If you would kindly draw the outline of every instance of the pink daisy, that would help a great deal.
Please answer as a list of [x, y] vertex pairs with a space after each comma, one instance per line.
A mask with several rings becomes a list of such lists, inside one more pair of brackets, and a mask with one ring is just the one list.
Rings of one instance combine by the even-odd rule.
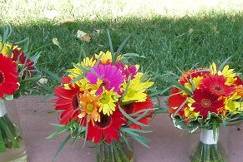
[[131, 79], [133, 79], [135, 75], [136, 75], [138, 70], [135, 65], [131, 65], [127, 67], [121, 62], [117, 62], [116, 61], [115, 66], [122, 71], [123, 76], [124, 76], [127, 80], [130, 75]]
[[103, 85], [107, 90], [111, 90], [112, 88], [115, 92], [119, 93], [120, 91], [120, 87], [124, 79], [122, 73], [116, 66], [109, 64], [99, 64], [99, 65], [92, 68], [86, 75], [87, 78], [91, 84], [96, 84], [98, 80], [99, 79], [103, 81], [102, 87]]

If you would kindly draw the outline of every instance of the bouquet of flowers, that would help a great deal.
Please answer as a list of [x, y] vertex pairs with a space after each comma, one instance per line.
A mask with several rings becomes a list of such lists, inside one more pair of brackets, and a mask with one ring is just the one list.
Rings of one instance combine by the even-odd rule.
[[218, 136], [219, 134], [218, 129], [223, 123], [224, 125], [233, 124], [243, 118], [243, 82], [238, 74], [235, 73], [228, 65], [224, 65], [225, 63], [218, 67], [214, 63], [208, 68], [204, 68], [186, 71], [180, 78], [178, 82], [171, 89], [168, 101], [169, 112], [174, 123], [175, 127], [188, 130], [189, 132], [193, 132], [200, 128], [201, 128], [200, 143], [195, 153], [192, 158], [192, 162], [225, 162], [224, 155], [220, 150], [218, 144]]
[[144, 73], [139, 72], [139, 66], [125, 64], [127, 56], [126, 54], [116, 56], [108, 51], [106, 52], [101, 52], [92, 57], [85, 57], [82, 62], [74, 65], [74, 68], [67, 70], [67, 75], [64, 76], [61, 81], [61, 85], [55, 88], [55, 109], [60, 112], [60, 125], [55, 125], [56, 131], [48, 138], [52, 138], [64, 132], [68, 132], [68, 136], [64, 142], [66, 142], [71, 139], [75, 141], [82, 139], [84, 143], [87, 141], [91, 141], [96, 145], [97, 157], [97, 162], [110, 162], [115, 161], [126, 162], [133, 161], [132, 151], [127, 138], [128, 136], [146, 146], [147, 146], [147, 140], [139, 134], [149, 132], [151, 131], [145, 129], [149, 124], [154, 112], [153, 104], [151, 98], [147, 93], [148, 90], [153, 84]]
[[[0, 41], [0, 155], [2, 155], [9, 150], [21, 147], [22, 141], [21, 135], [19, 130], [15, 123], [10, 119], [5, 106], [4, 101], [7, 100], [11, 100], [15, 97], [21, 95], [20, 90], [22, 89], [24, 82], [33, 77], [36, 73], [36, 69], [35, 65], [38, 57], [39, 57], [39, 52], [31, 58], [28, 57], [27, 52], [22, 49], [15, 43], [11, 43], [6, 40], [11, 35], [11, 27], [6, 27]], [[0, 157], [4, 157], [5, 156], [0, 156]], [[10, 158], [13, 159], [13, 157]], [[15, 155], [10, 155], [13, 156]]]

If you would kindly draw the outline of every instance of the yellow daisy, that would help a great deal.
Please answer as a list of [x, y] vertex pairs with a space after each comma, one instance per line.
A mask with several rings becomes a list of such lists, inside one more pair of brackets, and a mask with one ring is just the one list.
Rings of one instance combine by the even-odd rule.
[[192, 77], [191, 82], [186, 82], [184, 86], [186, 86], [184, 87], [190, 90], [193, 91], [193, 90], [198, 88], [203, 78], [202, 76], [198, 76], [198, 77], [193, 78]]
[[74, 64], [74, 68], [70, 69], [69, 69], [66, 71], [70, 74], [68, 76], [72, 78], [73, 79], [74, 79], [82, 75], [83, 74], [83, 70], [82, 69], [90, 68], [94, 66], [96, 62], [96, 61], [93, 57], [91, 58], [88, 57], [84, 58], [82, 62], [75, 65]]
[[236, 100], [238, 100], [242, 97], [240, 96], [236, 93], [233, 94], [233, 95], [226, 99], [225, 100], [225, 109], [232, 113], [238, 113], [239, 111], [243, 111], [242, 102]]
[[215, 75], [215, 74], [224, 76], [226, 79], [226, 85], [230, 85], [233, 84], [236, 78], [234, 77], [236, 77], [236, 73], [234, 73], [234, 69], [230, 69], [229, 66], [229, 65], [224, 66], [223, 70], [221, 71], [217, 71], [217, 67], [215, 63], [214, 63], [210, 66], [210, 70], [211, 74]]
[[107, 51], [105, 54], [102, 50], [98, 55], [96, 54], [95, 53], [95, 58], [98, 60], [100, 60], [102, 64], [106, 64], [112, 62], [112, 55], [110, 51]]
[[186, 118], [193, 119], [197, 119], [195, 118], [199, 117], [199, 112], [195, 112], [194, 109], [195, 108], [190, 107], [186, 107], [184, 110], [184, 114]]
[[146, 100], [147, 96], [147, 94], [145, 92], [147, 89], [151, 87], [154, 83], [155, 82], [147, 81], [143, 81], [143, 73], [139, 73], [133, 78], [135, 79], [129, 80], [131, 81], [122, 85], [122, 88], [125, 92], [125, 96], [123, 96], [123, 98], [122, 102], [126, 103], [129, 102], [133, 101], [140, 102], [144, 102]]
[[233, 84], [236, 79], [235, 76], [236, 78], [236, 73], [234, 73], [234, 69], [230, 69], [229, 66], [230, 65], [226, 65], [223, 69], [221, 73], [221, 71], [218, 72], [219, 75], [223, 75], [226, 79], [226, 85], [230, 85]]
[[90, 57], [86, 57], [86, 59], [85, 57], [81, 63], [82, 66], [85, 67], [93, 67], [95, 65], [96, 61], [93, 57], [89, 58]]
[[109, 91], [104, 89], [103, 92], [103, 93], [100, 100], [100, 105], [99, 112], [101, 112], [105, 115], [109, 115], [108, 116], [112, 115], [115, 110], [116, 104], [116, 103], [118, 100], [118, 95], [112, 90]]
[[10, 56], [11, 53], [10, 53], [12, 49], [13, 45], [8, 43], [4, 43], [0, 42], [0, 53], [6, 56]]

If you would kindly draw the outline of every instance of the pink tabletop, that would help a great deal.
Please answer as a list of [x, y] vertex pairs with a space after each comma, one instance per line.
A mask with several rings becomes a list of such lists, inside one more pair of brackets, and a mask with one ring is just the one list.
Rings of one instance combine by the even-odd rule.
[[[29, 96], [30, 97], [22, 97], [7, 104], [14, 104], [18, 105], [18, 111], [27, 149], [28, 156], [30, 162], [51, 162], [53, 157], [57, 150], [61, 141], [65, 138], [63, 137], [52, 140], [47, 140], [46, 137], [54, 130], [50, 123], [57, 123], [57, 114], [52, 112], [53, 108], [50, 98]], [[135, 156], [136, 162], [189, 162], [189, 158], [192, 148], [194, 148], [198, 140], [198, 133], [192, 134], [174, 128], [167, 114], [161, 114], [154, 118], [152, 125], [153, 132], [147, 135], [150, 140], [150, 149], [145, 148], [139, 144], [135, 142], [134, 143]], [[239, 125], [221, 129], [220, 138], [225, 149], [228, 154], [229, 160], [231, 162], [243, 162], [243, 125]], [[59, 162], [95, 162], [95, 150], [89, 146], [92, 146], [88, 143], [84, 149], [82, 146], [82, 142], [74, 144], [67, 144], [59, 155], [56, 161]]]

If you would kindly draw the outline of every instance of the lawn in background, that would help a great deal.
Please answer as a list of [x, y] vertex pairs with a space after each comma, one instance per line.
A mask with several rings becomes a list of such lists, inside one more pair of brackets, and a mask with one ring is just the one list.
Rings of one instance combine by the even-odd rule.
[[[70, 68], [73, 62], [77, 62], [85, 56], [91, 55], [101, 50], [108, 50], [109, 46], [107, 38], [106, 29], [110, 30], [115, 50], [121, 42], [131, 33], [131, 37], [123, 52], [128, 52], [137, 53], [145, 57], [132, 60], [134, 62], [139, 63], [144, 71], [148, 71], [152, 75], [163, 74], [169, 71], [179, 74], [179, 69], [186, 70], [194, 66], [206, 66], [213, 62], [219, 63], [231, 56], [232, 58], [229, 63], [234, 68], [243, 72], [243, 14], [239, 13], [210, 12], [206, 12], [190, 16], [185, 15], [178, 17], [153, 14], [149, 14], [141, 17], [131, 15], [120, 17], [114, 17], [107, 15], [99, 17], [100, 16], [93, 17], [84, 15], [78, 18], [69, 13], [71, 18], [68, 18], [68, 13], [63, 14], [67, 17], [54, 20], [28, 16], [14, 20], [12, 16], [6, 14], [6, 17], [2, 17], [1, 26], [10, 22], [14, 29], [14, 33], [11, 40], [19, 40], [25, 37], [30, 37], [34, 49], [39, 48], [42, 52], [38, 65], [39, 69], [45, 71], [42, 76], [46, 76], [49, 80], [48, 84], [36, 90], [32, 93], [51, 93], [52, 87], [58, 84], [56, 80], [49, 75], [46, 71], [52, 72], [59, 76], [62, 75], [66, 68]], [[82, 41], [76, 37], [78, 29], [91, 35], [91, 42]], [[159, 78], [153, 78], [161, 89], [165, 88], [168, 84], [166, 81]], [[60, 44], [60, 48], [52, 43], [53, 38], [57, 38]], [[33, 10], [32, 8], [30, 15], [36, 15]], [[1, 11], [2, 16], [4, 11]]]

